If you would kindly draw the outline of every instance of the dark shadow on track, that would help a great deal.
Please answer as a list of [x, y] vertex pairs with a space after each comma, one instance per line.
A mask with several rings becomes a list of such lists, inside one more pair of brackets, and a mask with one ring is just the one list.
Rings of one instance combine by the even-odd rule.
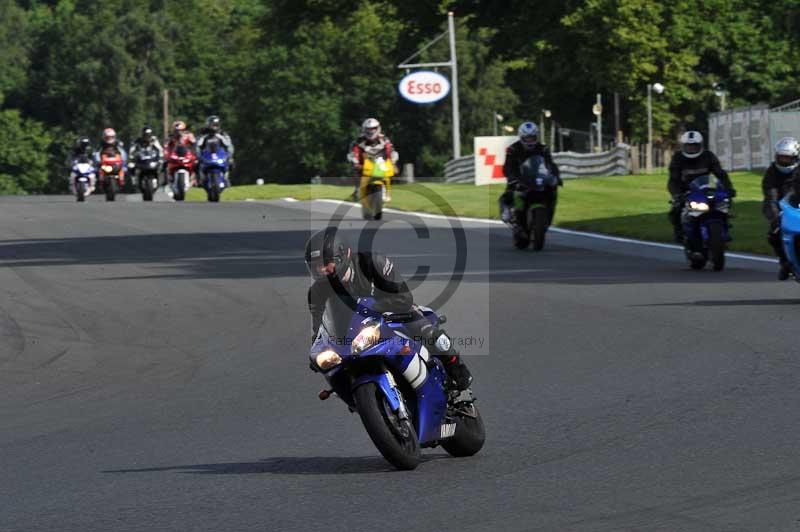
[[[260, 474], [303, 475], [329, 475], [383, 473], [396, 471], [384, 459], [378, 456], [367, 457], [276, 457], [263, 459], [256, 462], [220, 463], [170, 466], [134, 469], [107, 470], [102, 473], [136, 473], [175, 472], [191, 474], [230, 475]], [[435, 460], [449, 458], [444, 455], [434, 455], [423, 458], [423, 463]]]
[[[208, 279], [259, 279], [275, 277], [308, 278], [302, 255], [309, 231], [291, 230], [287, 231], [266, 231], [148, 234], [0, 241], [0, 266], [17, 268], [139, 264], [146, 265], [142, 275], [131, 276], [99, 275], [92, 280], [133, 280], [156, 279], [179, 280]], [[468, 250], [480, 264], [473, 273], [468, 267], [462, 280], [467, 283], [497, 282], [526, 284], [541, 283], [578, 286], [623, 284], [686, 283], [773, 282], [772, 277], [757, 271], [733, 268], [723, 273], [690, 271], [686, 266], [655, 259], [630, 259], [615, 253], [554, 245], [540, 253], [512, 250], [506, 237], [500, 238], [497, 231], [470, 229], [470, 240], [477, 242]], [[438, 243], [452, 241], [451, 229], [429, 228], [429, 239], [408, 238], [408, 229], [383, 228], [391, 235], [383, 235], [384, 242], [391, 242], [391, 249], [377, 249], [396, 258], [401, 269], [412, 283], [422, 280], [413, 277], [413, 271], [407, 271], [401, 255], [429, 251]], [[452, 273], [452, 261], [431, 255], [429, 264], [432, 278], [449, 278]], [[345, 233], [353, 241], [358, 241], [358, 231], [345, 229]]]
[[676, 307], [674, 306], [687, 307], [695, 306], [704, 307], [727, 307], [750, 306], [800, 306], [800, 299], [757, 299], [753, 300], [714, 300], [687, 302], [634, 305], [634, 307]]

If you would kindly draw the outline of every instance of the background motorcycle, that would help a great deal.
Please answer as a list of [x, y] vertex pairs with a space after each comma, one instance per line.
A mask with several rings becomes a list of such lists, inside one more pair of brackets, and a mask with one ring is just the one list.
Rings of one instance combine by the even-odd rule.
[[167, 173], [170, 178], [170, 186], [173, 197], [176, 201], [183, 201], [187, 191], [192, 187], [192, 174], [196, 166], [197, 158], [195, 154], [185, 146], [179, 145], [174, 151], [170, 153], [167, 159]]
[[101, 154], [100, 163], [99, 181], [105, 193], [106, 201], [115, 201], [115, 197], [117, 192], [124, 184], [123, 160], [120, 154], [105, 154]]
[[219, 202], [221, 193], [223, 192], [226, 186], [225, 175], [227, 171], [229, 155], [227, 151], [218, 144], [214, 142], [209, 142], [206, 149], [200, 154], [200, 167], [203, 178], [203, 185], [207, 193], [207, 198], [209, 202]]
[[161, 162], [158, 151], [154, 148], [150, 147], [146, 147], [138, 150], [135, 155], [134, 166], [139, 189], [142, 194], [144, 201], [152, 201], [154, 194], [158, 187], [158, 173]]
[[550, 173], [542, 156], [536, 155], [527, 159], [520, 167], [520, 176], [513, 197], [513, 207], [514, 213], [510, 221], [515, 247], [519, 249], [526, 249], [533, 241], [533, 249], [537, 251], [543, 249], [547, 230], [551, 223], [554, 214], [557, 197], [558, 178]]
[[728, 221], [731, 204], [730, 192], [722, 187], [721, 182], [714, 177], [706, 175], [698, 177], [690, 183], [690, 190], [685, 196], [682, 220], [685, 235], [684, 248], [687, 259], [691, 268], [697, 270], [704, 268], [709, 259], [712, 263], [714, 271], [724, 270], [726, 243], [731, 240]]
[[[327, 399], [333, 392], [347, 404], [350, 411], [358, 413], [368, 434], [382, 455], [398, 469], [414, 469], [420, 461], [420, 448], [440, 445], [452, 456], [472, 456], [482, 448], [485, 438], [483, 421], [470, 390], [460, 392], [446, 389], [447, 376], [441, 362], [430, 355], [426, 347], [412, 338], [403, 325], [411, 319], [410, 315], [382, 315], [372, 309], [374, 301], [371, 297], [351, 301], [356, 313], [340, 297], [332, 297], [327, 303], [322, 326], [310, 351], [311, 367], [323, 373], [332, 389], [320, 391], [320, 399]], [[434, 326], [445, 322], [446, 318], [423, 308], [424, 313]]]
[[96, 170], [89, 157], [83, 157], [74, 161], [71, 170], [71, 177], [75, 194], [78, 202], [84, 202], [86, 197], [92, 193], [92, 182], [96, 176]]
[[386, 200], [389, 181], [395, 174], [394, 164], [391, 160], [387, 160], [379, 156], [374, 158], [368, 154], [365, 155], [359, 192], [363, 218], [367, 220], [380, 220], [382, 217], [382, 212], [383, 206]]

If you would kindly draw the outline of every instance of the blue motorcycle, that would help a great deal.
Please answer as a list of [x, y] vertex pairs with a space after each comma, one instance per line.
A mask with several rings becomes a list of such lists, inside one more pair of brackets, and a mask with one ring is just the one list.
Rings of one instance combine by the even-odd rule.
[[783, 247], [791, 266], [791, 272], [796, 281], [800, 282], [800, 257], [798, 254], [798, 237], [800, 234], [800, 208], [794, 194], [789, 194], [781, 200], [780, 204], [781, 210], [781, 231]]
[[[383, 314], [373, 311], [374, 299], [366, 298], [345, 300], [344, 296], [330, 298], [325, 309], [322, 326], [310, 351], [311, 368], [324, 374], [331, 389], [320, 392], [320, 399], [324, 400], [334, 393], [346, 403], [350, 411], [358, 413], [369, 436], [384, 458], [398, 469], [413, 470], [420, 461], [420, 448], [440, 445], [452, 456], [472, 456], [482, 448], [485, 437], [484, 425], [471, 391], [450, 390], [444, 367], [438, 359], [430, 355], [426, 347], [409, 333], [404, 325], [412, 319], [411, 315]], [[438, 316], [430, 309], [420, 308], [434, 326], [446, 322], [445, 316]]]
[[710, 259], [715, 271], [724, 270], [726, 245], [731, 239], [729, 231], [729, 215], [732, 201], [730, 191], [724, 188], [719, 180], [714, 177], [707, 175], [698, 177], [691, 182], [689, 191], [685, 196], [682, 220], [685, 237], [684, 242], [684, 250], [690, 267], [695, 270], [703, 269]]
[[221, 193], [223, 192], [227, 185], [225, 177], [227, 173], [229, 165], [229, 154], [222, 146], [213, 141], [208, 143], [206, 148], [200, 155], [200, 171], [203, 178], [202, 186], [204, 187], [207, 193], [207, 198], [209, 202], [219, 202]]
[[78, 202], [84, 202], [86, 197], [92, 193], [93, 189], [93, 184], [96, 178], [96, 168], [89, 157], [84, 156], [73, 161], [71, 172], [71, 178], [75, 195]]

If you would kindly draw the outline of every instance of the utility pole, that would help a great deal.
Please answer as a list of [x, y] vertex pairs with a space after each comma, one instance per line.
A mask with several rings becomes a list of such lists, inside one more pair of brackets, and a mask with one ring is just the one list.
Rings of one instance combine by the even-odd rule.
[[623, 136], [621, 128], [620, 103], [619, 92], [615, 91], [614, 94], [614, 105], [615, 127], [615, 135], [617, 144], [623, 143]]

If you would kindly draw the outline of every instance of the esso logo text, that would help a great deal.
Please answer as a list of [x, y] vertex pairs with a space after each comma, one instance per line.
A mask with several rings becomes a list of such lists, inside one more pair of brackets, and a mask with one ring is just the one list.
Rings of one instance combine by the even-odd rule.
[[450, 90], [450, 83], [448, 79], [441, 74], [431, 71], [417, 71], [406, 76], [399, 82], [399, 89], [400, 93], [405, 99], [414, 103], [432, 103], [441, 100], [449, 94]]

